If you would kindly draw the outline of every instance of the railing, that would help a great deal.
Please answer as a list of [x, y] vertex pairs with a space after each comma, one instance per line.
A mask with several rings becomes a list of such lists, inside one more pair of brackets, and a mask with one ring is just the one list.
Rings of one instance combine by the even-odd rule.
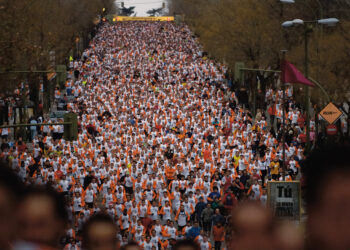
[[22, 127], [41, 126], [45, 126], [60, 125], [71, 125], [74, 123], [70, 122], [62, 122], [58, 123], [44, 123], [28, 124], [18, 124], [8, 125], [4, 125], [0, 126], [1, 129], [4, 128]]

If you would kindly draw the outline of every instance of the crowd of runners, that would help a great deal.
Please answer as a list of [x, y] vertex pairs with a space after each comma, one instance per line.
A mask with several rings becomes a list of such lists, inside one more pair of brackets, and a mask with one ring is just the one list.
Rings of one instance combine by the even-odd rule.
[[287, 89], [286, 118], [287, 124], [285, 169], [283, 168], [281, 135], [283, 103], [281, 90], [267, 89], [265, 100], [267, 113], [259, 112], [254, 118], [246, 107], [242, 106], [234, 91], [228, 88], [225, 79], [226, 67], [203, 56], [198, 40], [186, 25], [178, 26], [171, 22], [122, 22], [115, 25], [107, 24], [103, 25], [79, 60], [72, 61], [70, 67], [70, 77], [66, 84], [66, 96], [71, 97], [67, 103], [67, 110], [78, 114], [79, 132], [77, 141], [64, 141], [62, 125], [53, 126], [33, 127], [32, 139], [33, 147], [29, 149], [20, 139], [13, 142], [4, 128], [2, 132], [1, 159], [6, 160], [26, 184], [45, 184], [53, 187], [64, 195], [68, 205], [70, 226], [64, 243], [69, 250], [79, 246], [84, 224], [94, 213], [108, 213], [118, 227], [118, 238], [122, 246], [133, 240], [145, 249], [166, 249], [175, 241], [183, 238], [196, 240], [202, 249], [222, 249], [225, 236], [225, 229], [232, 209], [242, 200], [255, 200], [267, 205], [266, 182], [273, 180], [295, 180], [299, 174], [305, 142], [303, 113], [293, 101], [292, 87]]

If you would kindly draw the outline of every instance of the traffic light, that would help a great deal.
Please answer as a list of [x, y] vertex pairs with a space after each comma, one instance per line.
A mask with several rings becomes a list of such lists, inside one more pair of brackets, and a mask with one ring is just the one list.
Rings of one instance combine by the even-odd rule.
[[66, 113], [64, 116], [64, 122], [69, 122], [72, 124], [68, 124], [64, 125], [64, 136], [65, 140], [70, 141], [77, 140], [78, 136], [78, 129], [77, 118], [77, 114], [72, 112], [70, 113]]
[[124, 8], [124, 2], [121, 2], [121, 7]]
[[56, 75], [57, 83], [60, 88], [60, 89], [64, 89], [66, 80], [67, 72], [66, 65], [56, 65]]
[[180, 25], [182, 21], [182, 16], [175, 13], [174, 12], [175, 19], [175, 23], [176, 25]]
[[116, 18], [113, 18], [113, 22], [117, 21], [116, 20]]
[[244, 72], [245, 71], [241, 70], [245, 66], [243, 62], [236, 62], [235, 65], [235, 72], [234, 77], [235, 81], [242, 82], [244, 79]]
[[164, 10], [165, 6], [165, 2], [162, 3], [162, 7]]

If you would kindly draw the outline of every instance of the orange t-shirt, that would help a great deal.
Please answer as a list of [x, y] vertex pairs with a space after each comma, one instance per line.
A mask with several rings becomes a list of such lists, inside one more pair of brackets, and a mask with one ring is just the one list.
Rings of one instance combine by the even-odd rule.
[[219, 228], [218, 226], [214, 226], [213, 229], [213, 233], [214, 241], [224, 241], [225, 239], [225, 234], [224, 227], [222, 226]]

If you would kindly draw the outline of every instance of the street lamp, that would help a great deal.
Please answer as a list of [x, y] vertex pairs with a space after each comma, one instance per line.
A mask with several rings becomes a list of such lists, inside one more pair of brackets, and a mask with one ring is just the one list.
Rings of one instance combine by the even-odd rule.
[[[322, 19], [311, 21], [304, 21], [300, 19], [295, 19], [291, 21], [286, 21], [282, 23], [283, 28], [284, 27], [290, 27], [295, 26], [304, 25], [305, 29], [304, 28], [305, 46], [305, 57], [304, 62], [305, 66], [305, 77], [308, 78], [308, 40], [309, 36], [308, 35], [312, 32], [312, 28], [311, 25], [314, 24], [318, 25], [317, 24], [329, 26], [334, 26], [340, 21], [336, 18], [328, 18], [326, 19]], [[306, 148], [308, 152], [310, 148], [310, 119], [309, 115], [310, 103], [310, 99], [309, 86], [306, 86], [306, 98], [305, 102], [306, 112], [306, 134], [307, 144]]]
[[304, 25], [304, 21], [300, 19], [295, 19], [292, 21], [293, 25]]
[[322, 19], [318, 20], [318, 24], [330, 26], [334, 26], [340, 21], [336, 18], [329, 18], [325, 19]]
[[281, 3], [286, 4], [292, 4], [296, 2], [293, 0], [280, 0]]
[[282, 26], [285, 27], [290, 27], [294, 25], [292, 21], [286, 21], [282, 23]]

